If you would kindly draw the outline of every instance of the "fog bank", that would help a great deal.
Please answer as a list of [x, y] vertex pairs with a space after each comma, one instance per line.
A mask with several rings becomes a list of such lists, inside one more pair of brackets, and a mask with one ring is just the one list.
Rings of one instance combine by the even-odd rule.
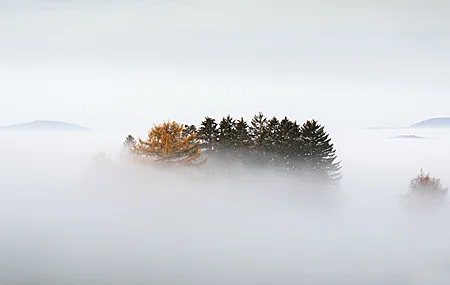
[[[40, 135], [1, 133], [0, 190], [0, 251], [0, 281], [5, 284], [444, 284], [450, 261], [450, 252], [447, 245], [450, 236], [448, 208], [421, 213], [406, 211], [402, 204], [401, 195], [406, 193], [409, 180], [421, 167], [442, 179], [444, 184], [449, 184], [445, 163], [450, 157], [444, 150], [450, 139], [446, 131], [432, 132], [423, 130], [416, 134], [435, 138], [431, 140], [391, 140], [392, 133], [400, 131], [348, 132], [333, 133], [333, 138], [344, 167], [340, 192], [330, 196], [307, 195], [315, 185], [302, 185], [300, 181], [272, 173], [241, 169], [234, 176], [208, 175], [194, 171], [170, 173], [137, 166], [121, 160], [119, 154], [122, 139], [127, 134], [44, 134]], [[105, 151], [113, 164], [94, 165], [91, 159], [100, 151]]]

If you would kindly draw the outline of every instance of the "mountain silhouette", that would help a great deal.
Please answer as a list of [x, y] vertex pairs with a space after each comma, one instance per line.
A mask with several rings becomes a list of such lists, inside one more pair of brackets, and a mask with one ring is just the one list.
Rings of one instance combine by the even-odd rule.
[[68, 131], [72, 132], [77, 131], [92, 131], [91, 129], [83, 126], [78, 125], [65, 122], [58, 121], [42, 120], [36, 120], [36, 121], [25, 123], [12, 125], [8, 126], [0, 127], [0, 130], [15, 131]]
[[412, 125], [408, 128], [450, 128], [450, 117], [445, 117], [441, 118], [434, 118], [423, 121], [420, 122]]
[[420, 136], [414, 135], [399, 135], [391, 137], [391, 139], [428, 139], [428, 138]]

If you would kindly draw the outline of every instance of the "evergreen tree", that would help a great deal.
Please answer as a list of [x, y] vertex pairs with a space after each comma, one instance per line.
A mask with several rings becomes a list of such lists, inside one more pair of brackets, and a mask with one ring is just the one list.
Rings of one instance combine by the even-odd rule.
[[259, 114], [254, 116], [251, 121], [249, 128], [249, 132], [252, 142], [252, 149], [251, 153], [253, 158], [254, 164], [257, 166], [263, 166], [267, 164], [267, 153], [269, 149], [269, 143], [268, 139], [269, 133], [268, 123], [267, 119], [261, 111]]
[[268, 146], [267, 148], [269, 155], [270, 164], [275, 165], [277, 160], [279, 159], [280, 149], [280, 142], [282, 138], [281, 133], [281, 125], [279, 120], [274, 116], [268, 123]]
[[251, 139], [249, 133], [249, 127], [246, 121], [241, 117], [241, 119], [235, 121], [234, 134], [233, 136], [235, 141], [233, 142], [236, 154], [242, 158], [243, 158], [243, 156], [249, 153], [249, 148], [251, 144]]
[[279, 143], [278, 152], [280, 161], [283, 168], [288, 171], [298, 170], [299, 168], [301, 155], [300, 150], [301, 146], [300, 135], [300, 127], [296, 121], [291, 121], [286, 117], [280, 122], [279, 133]]
[[123, 143], [124, 147], [131, 149], [135, 147], [136, 143], [136, 142], [135, 138], [131, 135], [128, 135]]
[[203, 122], [202, 121], [200, 127], [197, 133], [197, 138], [200, 140], [202, 149], [210, 151], [214, 151], [218, 141], [219, 133], [218, 126], [215, 120], [215, 119], [208, 117], [207, 116]]
[[325, 131], [323, 126], [321, 126], [315, 119], [304, 123], [300, 130], [303, 159], [305, 163], [306, 170], [308, 175], [315, 178], [325, 179], [326, 181], [334, 183], [339, 181], [341, 177], [340, 170], [341, 169], [340, 162], [336, 161], [336, 152], [329, 136]]
[[231, 151], [235, 147], [236, 139], [236, 134], [235, 130], [234, 119], [229, 115], [225, 117], [220, 121], [219, 126], [219, 130], [218, 143], [219, 147], [222, 152], [226, 152]]
[[267, 118], [266, 118], [262, 112], [259, 112], [259, 114], [254, 116], [251, 121], [249, 129], [249, 133], [254, 144], [254, 148], [260, 151], [264, 151], [267, 146], [267, 141], [269, 133], [268, 124]]
[[155, 126], [149, 131], [147, 139], [143, 140], [139, 139], [134, 151], [143, 161], [156, 164], [171, 165], [201, 165], [205, 160], [200, 159], [202, 154], [199, 146], [200, 142], [196, 139], [196, 135], [192, 134], [187, 136], [183, 135], [184, 125], [173, 122], [166, 122], [161, 125]]

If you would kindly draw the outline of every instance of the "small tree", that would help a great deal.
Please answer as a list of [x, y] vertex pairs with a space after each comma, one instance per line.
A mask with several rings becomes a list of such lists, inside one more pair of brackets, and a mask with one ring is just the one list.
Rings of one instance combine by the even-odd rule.
[[430, 202], [439, 202], [444, 201], [447, 197], [448, 192], [448, 188], [443, 186], [438, 178], [431, 177], [429, 173], [424, 173], [422, 169], [421, 169], [419, 174], [414, 177], [410, 182], [409, 187], [409, 191], [407, 197], [414, 201], [423, 202], [425, 203]]
[[147, 139], [143, 140], [139, 139], [134, 149], [134, 151], [139, 157], [156, 164], [175, 165], [201, 165], [205, 160], [201, 158], [202, 153], [199, 147], [200, 142], [196, 138], [196, 134], [185, 135], [184, 131], [185, 127], [184, 125], [173, 122], [165, 122], [165, 123], [155, 126], [149, 131]]
[[123, 143], [124, 147], [131, 149], [132, 149], [136, 146], [136, 142], [137, 143], [135, 139], [132, 135], [128, 135], [124, 141]]

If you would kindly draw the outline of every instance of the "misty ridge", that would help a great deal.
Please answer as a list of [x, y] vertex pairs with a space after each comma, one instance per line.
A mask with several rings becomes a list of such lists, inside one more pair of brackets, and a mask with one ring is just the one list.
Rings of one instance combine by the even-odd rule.
[[86, 127], [74, 124], [64, 122], [47, 120], [37, 120], [35, 121], [26, 123], [16, 124], [8, 126], [0, 126], [0, 131], [72, 131], [70, 132], [79, 131], [93, 131]]
[[[450, 263], [448, 207], [445, 202], [446, 162], [450, 157], [445, 150], [450, 140], [449, 134], [442, 130], [419, 130], [417, 135], [438, 137], [436, 140], [388, 140], [395, 131], [375, 132], [330, 132], [329, 137], [336, 146], [336, 156], [331, 163], [342, 162], [340, 187], [328, 187], [329, 178], [306, 179], [304, 173], [310, 165], [299, 163], [299, 172], [292, 171], [287, 165], [261, 166], [277, 161], [270, 156], [284, 151], [267, 152], [268, 157], [251, 154], [242, 155], [242, 144], [230, 144], [219, 154], [220, 146], [207, 145], [198, 133], [206, 124], [200, 124], [194, 134], [192, 126], [170, 122], [156, 124], [149, 131], [149, 136], [136, 138], [119, 133], [81, 132], [2, 132], [0, 198], [1, 237], [0, 280], [5, 284], [381, 284], [447, 284]], [[421, 197], [424, 189], [438, 189], [432, 192], [440, 203], [414, 207], [404, 197], [414, 192], [413, 198]], [[158, 143], [163, 139], [180, 148], [166, 150], [170, 163], [158, 162], [164, 150]], [[224, 117], [223, 130], [231, 126], [230, 142], [239, 121]], [[442, 178], [442, 183], [423, 173], [416, 176], [421, 167]], [[285, 123], [295, 130], [304, 126], [287, 119]]]

